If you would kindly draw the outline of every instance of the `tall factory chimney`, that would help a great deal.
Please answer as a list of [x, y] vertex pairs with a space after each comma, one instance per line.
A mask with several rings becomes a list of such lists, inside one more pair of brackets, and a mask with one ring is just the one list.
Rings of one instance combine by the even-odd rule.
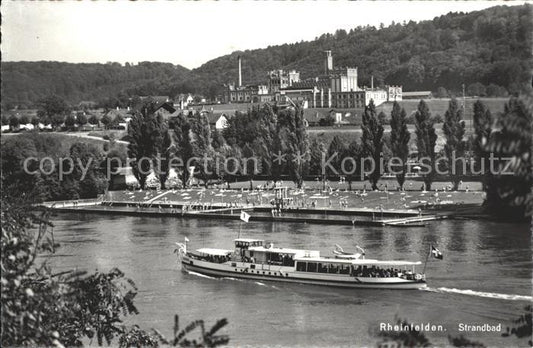
[[326, 50], [325, 53], [326, 53], [325, 66], [325, 73], [326, 75], [331, 71], [333, 70], [333, 59], [332, 57], [331, 50]]
[[241, 56], [238, 56], [238, 85], [239, 87], [242, 86], [242, 80], [241, 63]]

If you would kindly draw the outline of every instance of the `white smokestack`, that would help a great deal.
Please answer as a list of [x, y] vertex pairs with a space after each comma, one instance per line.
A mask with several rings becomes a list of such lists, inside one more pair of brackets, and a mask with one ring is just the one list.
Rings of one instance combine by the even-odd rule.
[[242, 80], [241, 63], [241, 56], [238, 56], [238, 86], [240, 87], [242, 84]]
[[325, 66], [325, 73], [327, 74], [333, 70], [333, 58], [331, 52], [331, 50], [326, 50], [325, 53], [326, 53]]
[[371, 88], [373, 91], [374, 87], [374, 79], [372, 74], [371, 79]]

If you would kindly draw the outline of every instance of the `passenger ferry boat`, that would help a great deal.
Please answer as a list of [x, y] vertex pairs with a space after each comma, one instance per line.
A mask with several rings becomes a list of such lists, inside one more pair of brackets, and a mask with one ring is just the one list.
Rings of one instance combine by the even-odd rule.
[[381, 261], [373, 259], [366, 259], [363, 253], [350, 254], [345, 252], [338, 246], [332, 257], [321, 257], [319, 251], [284, 248], [275, 247], [272, 243], [265, 244], [265, 240], [240, 238], [235, 240], [235, 250], [204, 248], [189, 252], [186, 243], [176, 243], [179, 247], [178, 252], [183, 269], [206, 275], [218, 277], [231, 277], [267, 281], [278, 281], [330, 286], [356, 288], [405, 289], [417, 289], [426, 287], [425, 274], [416, 273], [415, 267], [422, 262], [398, 261]]

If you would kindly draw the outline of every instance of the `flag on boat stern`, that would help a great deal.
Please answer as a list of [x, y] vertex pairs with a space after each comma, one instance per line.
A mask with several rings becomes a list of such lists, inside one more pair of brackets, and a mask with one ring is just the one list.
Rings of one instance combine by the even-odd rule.
[[442, 260], [443, 258], [443, 256], [441, 252], [436, 248], [432, 245], [431, 248], [431, 255], [435, 258]]
[[249, 221], [250, 215], [244, 211], [241, 211], [240, 218], [242, 221], [247, 222]]

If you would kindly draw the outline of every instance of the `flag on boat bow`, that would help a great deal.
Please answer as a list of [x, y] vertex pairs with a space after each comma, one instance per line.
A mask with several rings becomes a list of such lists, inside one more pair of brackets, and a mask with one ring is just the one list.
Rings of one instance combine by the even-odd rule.
[[250, 215], [244, 211], [241, 211], [240, 218], [242, 221], [247, 222], [249, 221]]
[[431, 256], [433, 256], [435, 258], [442, 260], [443, 258], [443, 256], [441, 252], [436, 248], [432, 245], [431, 246]]

